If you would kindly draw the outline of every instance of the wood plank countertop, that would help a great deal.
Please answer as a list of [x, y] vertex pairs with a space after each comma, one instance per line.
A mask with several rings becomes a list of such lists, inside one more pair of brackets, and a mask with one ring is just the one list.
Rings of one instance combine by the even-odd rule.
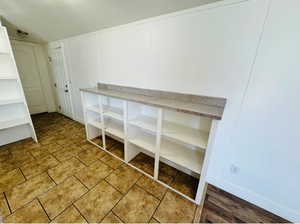
[[175, 92], [171, 92], [156, 90], [145, 89], [123, 86], [107, 84], [99, 83], [97, 88], [87, 88], [79, 89], [82, 91], [117, 98], [131, 101], [149, 105], [173, 110], [177, 111], [206, 117], [218, 120], [221, 120], [224, 110], [226, 103], [226, 99], [224, 98], [212, 97], [179, 93]]

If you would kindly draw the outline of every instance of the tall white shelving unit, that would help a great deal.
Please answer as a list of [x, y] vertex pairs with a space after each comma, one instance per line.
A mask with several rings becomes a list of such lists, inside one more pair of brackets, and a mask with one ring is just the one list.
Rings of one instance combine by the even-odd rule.
[[35, 142], [37, 139], [33, 124], [30, 115], [22, 86], [13, 53], [8, 36], [6, 28], [0, 25], [0, 146], [21, 140], [27, 138], [31, 137]]
[[[177, 111], [136, 102], [94, 93], [91, 92], [81, 91], [82, 97], [87, 138], [90, 142], [143, 173], [190, 200], [198, 204], [201, 203], [206, 184], [206, 174], [210, 156], [218, 121], [212, 118]], [[169, 165], [181, 171], [199, 179], [198, 188], [195, 198], [191, 198], [176, 190], [160, 179], [160, 166], [161, 162]], [[154, 173], [151, 175], [129, 163], [141, 152], [153, 158], [154, 160]], [[120, 158], [110, 152], [106, 147], [106, 136], [112, 137], [124, 143], [124, 158]], [[101, 137], [104, 145], [100, 145], [91, 140]]]

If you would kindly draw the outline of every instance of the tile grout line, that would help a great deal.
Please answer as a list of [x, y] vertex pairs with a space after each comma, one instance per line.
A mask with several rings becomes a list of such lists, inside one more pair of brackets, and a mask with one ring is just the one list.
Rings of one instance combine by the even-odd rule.
[[[128, 194], [126, 192], [125, 194], [123, 193], [118, 189], [107, 181], [105, 177], [103, 180], [103, 181], [107, 183], [107, 184], [113, 188], [122, 195]], [[108, 174], [107, 178], [109, 176]]]
[[147, 221], [150, 221], [151, 219], [152, 217], [153, 219], [153, 216], [160, 205], [164, 197], [167, 192], [168, 191], [165, 192], [163, 198], [161, 199], [159, 199], [155, 196], [144, 189], [140, 186], [136, 184], [134, 185], [139, 188], [145, 192], [145, 193], [149, 194], [159, 201], [158, 205], [157, 206], [153, 212], [150, 218], [150, 220]]
[[[4, 191], [3, 194], [5, 198], [7, 205], [9, 209], [10, 213], [9, 215], [13, 214], [12, 210], [9, 203], [6, 195]], [[7, 216], [8, 216], [8, 215], [7, 214]]]
[[25, 180], [23, 183], [24, 183], [29, 179], [31, 178], [29, 178], [27, 179], [22, 170], [19, 166], [18, 168], [20, 171]]
[[44, 207], [40, 201], [38, 197], [36, 197], [36, 199], [41, 206], [46, 215], [50, 221], [52, 221], [45, 209]]
[[[84, 184], [76, 175], [76, 173], [72, 175], [74, 176], [71, 177], [74, 177], [77, 181], [78, 179], [78, 182], [82, 184], [88, 191], [90, 191], [89, 187]], [[96, 186], [99, 184], [94, 185]]]
[[54, 179], [51, 177], [49, 173], [48, 174], [49, 169], [45, 171], [45, 172], [52, 181], [54, 182], [55, 186], [58, 186], [58, 182], [57, 184]]
[[[146, 192], [146, 193], [151, 195], [152, 196], [156, 199], [160, 201], [162, 200], [156, 196], [142, 187], [143, 186], [139, 186], [136, 182], [135, 186], [136, 184], [136, 188], [137, 187], [141, 189]], [[163, 196], [164, 196], [166, 192], [165, 192]]]
[[153, 218], [158, 221], [161, 222], [154, 217], [154, 216], [156, 212], [160, 206], [166, 195], [169, 190], [170, 189], [167, 189], [159, 203], [152, 215], [151, 218]]
[[72, 205], [78, 212], [83, 218], [87, 223], [89, 223], [88, 220], [81, 212], [76, 206], [73, 202]]

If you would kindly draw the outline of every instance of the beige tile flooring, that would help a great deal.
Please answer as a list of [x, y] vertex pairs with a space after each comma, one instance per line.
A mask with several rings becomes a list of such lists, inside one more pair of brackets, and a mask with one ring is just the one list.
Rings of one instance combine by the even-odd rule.
[[[183, 222], [188, 223], [193, 221], [196, 209], [196, 205], [154, 181], [117, 159], [86, 141], [84, 126], [56, 113], [33, 116], [33, 119], [39, 139], [39, 145], [28, 139], [5, 146], [0, 147], [0, 214], [5, 222], [42, 223], [50, 222], [59, 223], [93, 223], [97, 222], [108, 223], [156, 223], [160, 222], [169, 223]], [[176, 170], [162, 164], [161, 179], [169, 183], [177, 189], [189, 195], [194, 195], [193, 187], [189, 187], [194, 181], [177, 172]], [[151, 169], [153, 161], [149, 160], [143, 155], [139, 155], [132, 163], [149, 173], [153, 173]], [[110, 139], [106, 142], [111, 152], [123, 158], [122, 144]]]

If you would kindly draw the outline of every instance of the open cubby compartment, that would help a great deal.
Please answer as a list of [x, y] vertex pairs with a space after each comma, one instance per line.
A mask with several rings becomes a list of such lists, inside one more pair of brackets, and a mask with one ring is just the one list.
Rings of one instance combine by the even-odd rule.
[[92, 125], [88, 124], [87, 125], [87, 136], [88, 140], [92, 142], [98, 146], [102, 148], [103, 148], [103, 143], [102, 130]]
[[92, 111], [96, 113], [101, 113], [101, 106], [100, 108], [101, 103], [100, 103], [101, 101], [100, 96], [92, 93], [86, 92], [84, 94], [85, 104], [86, 102], [86, 108], [88, 111]]
[[100, 130], [102, 130], [103, 126], [103, 125], [101, 121], [101, 115], [99, 113], [92, 111], [88, 111], [90, 110], [86, 111], [86, 116], [87, 124], [96, 128]]
[[[126, 152], [125, 161], [126, 161], [130, 164], [144, 173], [149, 175], [153, 177], [154, 176], [155, 158], [155, 153], [146, 149], [143, 147], [143, 143], [139, 144], [139, 142], [131, 143], [133, 142], [128, 142]], [[150, 143], [149, 143], [147, 144], [152, 144]]]
[[124, 161], [125, 157], [125, 153], [124, 140], [112, 135], [107, 132], [105, 134], [105, 150], [109, 152], [115, 156], [119, 158], [123, 161]]
[[137, 146], [149, 152], [154, 154], [156, 150], [156, 134], [152, 132], [136, 126], [134, 125], [129, 124], [127, 127], [127, 136], [128, 142]]
[[9, 54], [10, 50], [9, 48], [10, 44], [8, 40], [7, 35], [5, 29], [0, 27], [0, 54]]
[[138, 127], [144, 130], [150, 131], [155, 133], [157, 130], [157, 128], [158, 108], [134, 102], [128, 102], [128, 122], [130, 125]]
[[103, 143], [102, 132], [103, 125], [101, 121], [101, 115], [93, 111], [87, 111], [86, 116], [87, 121], [86, 128], [87, 134], [87, 138], [95, 144], [101, 147], [101, 148], [103, 147]]
[[124, 128], [123, 121], [121, 121], [114, 119], [110, 117], [104, 117], [104, 121], [105, 133], [109, 136], [121, 142], [123, 142], [125, 137], [124, 134]]
[[162, 135], [173, 140], [183, 144], [187, 144], [204, 149], [207, 148], [209, 133], [212, 123], [212, 119], [208, 118], [180, 112], [165, 109], [163, 114], [162, 131]]
[[16, 79], [16, 70], [11, 55], [7, 54], [0, 54], [0, 80], [3, 79]]
[[124, 115], [123, 109], [124, 107], [124, 100], [106, 96], [102, 96], [102, 99], [103, 113], [105, 117], [109, 117], [116, 120], [123, 121]]
[[15, 100], [22, 98], [22, 90], [19, 84], [16, 80], [0, 80], [0, 90], [1, 92], [0, 97], [0, 101], [4, 101]]
[[194, 200], [196, 195], [196, 191], [201, 173], [202, 168], [204, 161], [205, 154], [205, 150], [188, 144], [183, 144], [168, 138], [164, 137], [161, 139], [160, 156], [159, 158], [160, 162], [159, 167], [158, 180], [170, 186], [176, 190], [184, 194]]
[[0, 105], [0, 129], [4, 129], [9, 128], [16, 126], [28, 124], [30, 123], [30, 121], [27, 115], [27, 111], [25, 105], [26, 104], [21, 103], [19, 104]]
[[154, 176], [154, 161], [156, 149], [156, 135], [152, 132], [141, 128], [134, 125], [128, 125], [127, 130], [127, 138], [128, 142], [127, 146], [126, 151], [125, 161], [128, 162], [135, 167], [139, 169], [145, 173]]

